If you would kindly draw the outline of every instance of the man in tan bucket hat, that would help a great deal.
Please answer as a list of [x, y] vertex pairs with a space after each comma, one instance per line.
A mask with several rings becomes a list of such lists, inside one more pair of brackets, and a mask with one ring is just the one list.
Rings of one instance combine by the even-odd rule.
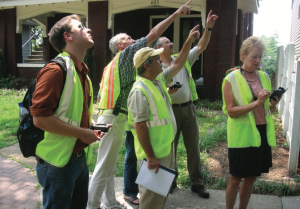
[[[181, 70], [188, 57], [190, 47], [194, 40], [200, 36], [199, 32], [196, 29], [200, 26], [198, 25], [191, 30], [191, 31], [176, 61], [171, 65], [169, 69], [162, 71], [162, 62], [159, 56], [165, 49], [156, 49], [145, 47], [136, 52], [133, 59], [134, 65], [137, 70], [139, 77], [133, 86], [128, 99], [128, 107], [129, 111], [128, 120], [134, 138], [136, 155], [139, 161], [146, 157], [148, 169], [156, 169], [155, 173], [159, 172], [159, 164], [170, 168], [174, 167], [173, 159], [172, 144], [177, 129], [175, 119], [171, 105], [171, 99], [167, 91], [166, 84], [170, 83], [172, 78]], [[165, 207], [166, 197], [151, 191], [140, 185], [139, 187], [140, 197], [140, 209], [161, 209]]]

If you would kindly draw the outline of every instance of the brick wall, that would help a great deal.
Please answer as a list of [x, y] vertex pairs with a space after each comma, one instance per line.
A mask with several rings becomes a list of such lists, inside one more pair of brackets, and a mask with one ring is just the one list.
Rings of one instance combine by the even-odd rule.
[[5, 39], [5, 14], [4, 10], [0, 10], [0, 48], [2, 51], [2, 53], [4, 53]]
[[49, 62], [50, 60], [50, 45], [51, 45], [49, 41], [49, 37], [47, 36], [48, 37], [43, 37], [43, 59], [45, 63]]
[[7, 71], [6, 69], [7, 74], [10, 74], [14, 76], [18, 76], [17, 73], [17, 63], [22, 62], [22, 49], [21, 34], [16, 34], [16, 8], [12, 9], [0, 10], [0, 48], [4, 51], [2, 52], [5, 58], [7, 66]]
[[34, 67], [30, 68], [26, 67], [27, 68], [21, 67], [20, 67], [17, 69], [18, 77], [21, 77], [27, 80], [27, 84], [26, 82], [27, 87], [29, 87], [30, 82], [37, 77], [38, 72], [41, 70], [41, 67], [35, 68]]
[[206, 11], [208, 12], [213, 9], [213, 13], [217, 14], [219, 17], [212, 31], [210, 42], [207, 47], [204, 54], [204, 63], [203, 67], [204, 71], [204, 85], [205, 90], [204, 93], [204, 97], [213, 100], [218, 99], [218, 100], [222, 99], [222, 95], [221, 90], [222, 83], [226, 70], [234, 66], [235, 62], [236, 32], [237, 0], [229, 0], [225, 1], [215, 0], [207, 0]]
[[91, 32], [94, 42], [94, 53], [96, 64], [97, 69], [94, 77], [92, 81], [93, 83], [94, 89], [96, 92], [99, 88], [99, 83], [101, 79], [104, 67], [108, 64], [111, 58], [109, 50], [108, 43], [111, 37], [111, 31], [107, 30], [108, 2], [106, 1], [99, 2], [88, 2], [88, 25], [92, 32]]

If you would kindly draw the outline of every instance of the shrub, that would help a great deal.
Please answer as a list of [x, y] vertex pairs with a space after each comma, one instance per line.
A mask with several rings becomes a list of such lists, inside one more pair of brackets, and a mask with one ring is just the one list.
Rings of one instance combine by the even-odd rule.
[[8, 77], [4, 78], [1, 78], [0, 81], [0, 88], [11, 89], [17, 89], [26, 88], [25, 84], [27, 83], [26, 79], [22, 78], [16, 78], [15, 76], [11, 76], [9, 73]]
[[209, 99], [201, 100], [201, 99], [196, 102], [195, 103], [196, 108], [198, 109], [202, 108], [206, 108], [212, 110], [222, 110], [222, 105], [223, 105], [222, 101], [215, 101], [211, 102]]

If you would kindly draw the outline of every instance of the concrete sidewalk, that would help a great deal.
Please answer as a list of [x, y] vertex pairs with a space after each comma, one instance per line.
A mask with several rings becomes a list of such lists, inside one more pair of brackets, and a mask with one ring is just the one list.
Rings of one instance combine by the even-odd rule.
[[[7, 158], [8, 157], [12, 157], [25, 163], [31, 166], [34, 171], [37, 163], [34, 158], [23, 158], [20, 152], [18, 144], [16, 144], [6, 148], [0, 149], [0, 175], [0, 208], [3, 209], [7, 208], [11, 209], [18, 208], [26, 209], [37, 208], [41, 201], [39, 196], [40, 192], [36, 189], [37, 181], [36, 176], [21, 164]], [[197, 194], [193, 193], [190, 189], [184, 189], [176, 188], [171, 195], [169, 195], [165, 209], [198, 209], [203, 208], [214, 209], [225, 208], [225, 190], [209, 190], [211, 197], [207, 199], [200, 198]], [[248, 207], [248, 208], [259, 209], [267, 208], [270, 209], [296, 209], [300, 208], [300, 197], [296, 196], [284, 197], [280, 198], [276, 196], [266, 195], [260, 195], [252, 194]], [[138, 206], [130, 205], [124, 201], [122, 192], [123, 186], [123, 178], [119, 177], [115, 177], [115, 187], [117, 200], [126, 205], [130, 209], [136, 209]], [[238, 208], [238, 198], [235, 207]]]

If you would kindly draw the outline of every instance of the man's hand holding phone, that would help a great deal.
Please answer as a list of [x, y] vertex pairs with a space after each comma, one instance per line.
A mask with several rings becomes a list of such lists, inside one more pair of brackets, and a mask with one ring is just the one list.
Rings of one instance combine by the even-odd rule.
[[102, 138], [105, 134], [106, 133], [107, 133], [112, 126], [112, 124], [92, 124], [91, 129], [93, 130], [97, 137], [98, 137]]
[[173, 94], [177, 92], [179, 89], [180, 88], [184, 85], [182, 84], [181, 84], [178, 82], [175, 83], [175, 84], [171, 86], [167, 86], [168, 88], [167, 89], [169, 94]]

